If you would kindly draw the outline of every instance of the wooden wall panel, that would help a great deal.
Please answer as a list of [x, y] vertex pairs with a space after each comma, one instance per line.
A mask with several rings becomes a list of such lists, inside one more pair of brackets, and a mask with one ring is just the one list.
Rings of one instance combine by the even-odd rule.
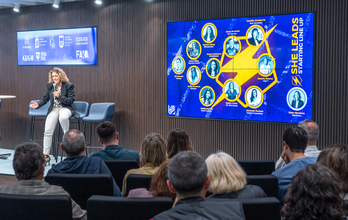
[[[30, 119], [28, 115], [29, 100], [41, 98], [45, 89], [47, 74], [52, 67], [18, 67], [16, 59], [16, 30], [27, 30], [92, 26], [98, 26], [98, 66], [86, 67], [62, 66], [75, 86], [77, 99], [89, 102], [116, 102], [116, 108], [114, 120], [120, 133], [120, 144], [128, 149], [138, 150], [144, 137], [150, 132], [157, 132], [166, 138], [172, 128], [182, 128], [188, 132], [195, 149], [205, 157], [218, 150], [223, 150], [232, 155], [237, 159], [277, 159], [282, 149], [282, 134], [288, 124], [173, 118], [166, 118], [166, 21], [173, 21], [221, 18], [316, 11], [314, 91], [314, 118], [320, 126], [320, 149], [335, 143], [347, 143], [347, 101], [348, 97], [347, 80], [347, 42], [348, 4], [346, 0], [224, 0], [155, 0], [151, 2], [140, 0], [124, 0], [104, 1], [102, 6], [95, 5], [93, 1], [62, 3], [58, 10], [49, 5], [21, 8], [21, 13], [15, 13], [10, 9], [0, 9], [0, 94], [8, 94], [17, 95], [16, 99], [3, 100], [0, 112], [0, 147], [12, 149], [18, 144], [29, 140], [29, 131]], [[44, 120], [36, 122], [35, 131], [35, 139], [42, 139]], [[98, 145], [96, 136], [93, 134], [93, 144]]]

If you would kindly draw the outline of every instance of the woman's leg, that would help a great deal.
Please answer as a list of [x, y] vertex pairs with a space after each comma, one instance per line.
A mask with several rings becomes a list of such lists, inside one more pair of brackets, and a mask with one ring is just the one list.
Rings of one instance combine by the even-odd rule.
[[44, 137], [43, 142], [43, 152], [45, 155], [49, 155], [52, 143], [52, 137], [56, 126], [58, 121], [58, 115], [60, 108], [52, 108], [52, 110], [46, 118], [45, 127]]
[[59, 115], [59, 121], [61, 126], [63, 130], [63, 134], [65, 134], [69, 129], [69, 119], [71, 116], [72, 115], [70, 110], [66, 108], [62, 108], [61, 110], [60, 108]]

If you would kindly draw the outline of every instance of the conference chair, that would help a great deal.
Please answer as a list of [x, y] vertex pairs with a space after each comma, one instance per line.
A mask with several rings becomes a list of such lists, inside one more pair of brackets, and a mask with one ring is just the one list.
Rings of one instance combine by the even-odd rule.
[[0, 194], [0, 220], [11, 220], [32, 219], [30, 220], [39, 219], [48, 219], [53, 220], [72, 219], [72, 208], [71, 199], [69, 195], [26, 195], [4, 194]]
[[252, 185], [256, 185], [260, 187], [261, 187], [268, 197], [278, 197], [278, 178], [272, 175], [247, 175], [247, 184]]
[[144, 198], [133, 198], [121, 197], [99, 196], [92, 196], [87, 202], [87, 206], [88, 220], [101, 220], [99, 219], [108, 220], [120, 219], [143, 220], [147, 220], [152, 218], [156, 215], [171, 208], [172, 208], [173, 202], [172, 198], [168, 197]]
[[86, 203], [89, 197], [93, 195], [104, 195], [113, 196], [113, 182], [111, 174], [72, 174], [52, 173], [54, 174], [49, 174], [45, 177], [45, 181], [52, 185], [58, 185], [63, 187], [70, 195], [73, 200], [78, 204], [79, 204], [82, 209], [86, 209]]
[[86, 153], [87, 157], [89, 152], [88, 152], [90, 148], [102, 148], [100, 147], [93, 147], [91, 146], [92, 136], [92, 124], [93, 122], [97, 122], [110, 121], [113, 117], [115, 110], [115, 103], [93, 103], [90, 108], [89, 115], [83, 118], [83, 132], [85, 135], [85, 126], [86, 122], [89, 122], [89, 143], [87, 147], [86, 148]]
[[138, 162], [135, 160], [106, 160], [104, 161], [107, 166], [112, 174], [113, 177], [116, 182], [121, 191], [123, 185], [123, 181], [124, 177], [128, 170], [132, 169], [136, 169], [139, 168]]
[[[40, 108], [36, 109], [30, 108], [29, 106], [29, 112], [28, 114], [31, 118], [30, 136], [29, 142], [37, 141], [43, 141], [41, 140], [33, 140], [34, 130], [34, 128], [35, 118], [40, 117], [45, 117], [47, 116], [47, 112], [49, 108], [50, 104], [50, 101], [47, 102], [47, 103]], [[32, 104], [32, 102], [37, 102], [40, 100], [33, 100], [29, 103]]]
[[123, 196], [127, 196], [128, 195], [130, 190], [140, 188], [147, 188], [145, 189], [149, 190], [151, 184], [151, 180], [153, 175], [132, 174], [131, 174], [127, 177], [126, 184], [126, 195]]
[[275, 172], [275, 162], [272, 160], [237, 160], [237, 161], [244, 170], [245, 171], [247, 175], [270, 175], [274, 170]]
[[[241, 199], [229, 199], [229, 200], [241, 202], [243, 207], [244, 213], [246, 220], [280, 220], [281, 218], [280, 214], [281, 204], [279, 200], [277, 198], [273, 197], [265, 197], [267, 198], [263, 198]], [[218, 202], [225, 201], [228, 199], [206, 198], [208, 199], [206, 200]]]

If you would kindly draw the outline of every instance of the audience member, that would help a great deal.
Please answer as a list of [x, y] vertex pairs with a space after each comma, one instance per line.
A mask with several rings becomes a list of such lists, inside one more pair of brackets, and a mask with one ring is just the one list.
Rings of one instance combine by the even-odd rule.
[[[66, 152], [68, 157], [61, 162], [55, 165], [52, 165], [52, 168], [47, 173], [59, 173], [82, 174], [112, 174], [108, 168], [101, 158], [91, 158], [83, 155], [85, 150], [86, 145], [85, 142], [85, 138], [82, 132], [74, 129], [72, 129], [65, 133], [61, 145], [61, 149]], [[113, 187], [115, 196], [121, 196], [121, 193], [116, 183], [113, 178]]]
[[187, 220], [194, 219], [235, 219], [233, 220], [241, 219], [245, 219], [242, 207], [240, 203], [234, 203], [228, 200], [220, 202], [205, 200], [205, 195], [209, 185], [209, 178], [207, 175], [207, 167], [203, 158], [197, 153], [190, 151], [182, 151], [175, 155], [171, 160], [168, 167], [168, 177], [167, 184], [171, 192], [176, 193], [176, 197], [173, 208], [155, 216], [154, 219], [183, 219]]
[[[307, 146], [305, 150], [304, 155], [307, 157], [318, 157], [318, 156], [320, 152], [317, 147], [317, 143], [319, 136], [319, 128], [317, 124], [313, 121], [308, 119], [306, 119], [300, 122], [299, 122], [298, 126], [302, 128], [306, 131], [308, 138]], [[282, 157], [284, 157], [284, 151], [278, 160], [275, 165], [275, 170], [276, 170], [282, 167], [286, 164]]]
[[126, 150], [122, 148], [119, 144], [119, 134], [116, 130], [116, 128], [115, 124], [109, 121], [106, 121], [101, 123], [97, 126], [97, 133], [99, 137], [98, 141], [102, 144], [103, 148], [101, 151], [92, 153], [88, 156], [91, 157], [98, 157], [104, 160], [136, 160], [139, 166], [139, 152], [131, 150]]
[[168, 159], [162, 163], [158, 170], [153, 176], [151, 180], [151, 184], [149, 190], [153, 197], [172, 197], [174, 200], [176, 196], [176, 195], [170, 191], [167, 184], [168, 176], [168, 167], [170, 160], [171, 159]]
[[344, 200], [348, 200], [348, 146], [344, 145], [334, 145], [334, 146], [326, 149], [321, 152], [317, 160], [317, 164], [319, 164], [323, 165], [327, 167], [338, 175], [340, 179], [340, 183], [342, 184], [342, 189], [343, 193], [342, 196]]
[[345, 217], [344, 202], [340, 195], [341, 190], [337, 182], [339, 178], [336, 174], [326, 167], [316, 164], [311, 164], [297, 173], [293, 178], [291, 186], [289, 188], [284, 200], [284, 205], [281, 211], [281, 214], [285, 220], [311, 219], [326, 220], [341, 220], [346, 219]]
[[234, 199], [253, 198], [258, 198], [267, 197], [263, 190], [258, 186], [252, 185], [246, 185], [246, 173], [242, 169], [236, 160], [231, 156], [223, 152], [219, 152], [209, 156], [206, 160], [206, 162], [208, 169], [208, 175], [210, 179], [210, 185], [208, 190], [214, 194], [208, 197], [211, 198], [230, 198]]
[[185, 151], [189, 150], [193, 151], [193, 149], [190, 142], [188, 134], [183, 130], [181, 129], [175, 129], [171, 131], [168, 138], [167, 151], [168, 158], [171, 158], [179, 152], [181, 151]]
[[[33, 142], [22, 144], [16, 147], [13, 159], [13, 168], [18, 182], [13, 184], [0, 185], [0, 193], [8, 194], [31, 195], [70, 195], [60, 186], [50, 185], [43, 180], [45, 165], [45, 158], [41, 146]], [[73, 219], [87, 219], [87, 215], [86, 211], [81, 209], [79, 205], [72, 199], [72, 215]], [[37, 209], [32, 211], [38, 211]], [[48, 216], [43, 216], [44, 218]]]
[[278, 178], [278, 198], [281, 202], [286, 192], [287, 188], [291, 182], [292, 177], [300, 170], [305, 168], [309, 164], [314, 164], [318, 158], [314, 157], [307, 157], [304, 155], [304, 151], [306, 148], [308, 138], [306, 131], [302, 128], [298, 126], [288, 127], [285, 131], [283, 135], [284, 148], [283, 152], [284, 156], [283, 158], [287, 165], [271, 173]]
[[126, 196], [126, 180], [129, 174], [135, 174], [152, 175], [156, 173], [160, 165], [165, 161], [166, 157], [166, 146], [165, 142], [163, 138], [160, 134], [156, 133], [152, 133], [152, 134], [147, 135], [143, 141], [140, 152], [140, 167], [141, 168], [128, 170], [123, 180], [122, 193], [123, 196]]

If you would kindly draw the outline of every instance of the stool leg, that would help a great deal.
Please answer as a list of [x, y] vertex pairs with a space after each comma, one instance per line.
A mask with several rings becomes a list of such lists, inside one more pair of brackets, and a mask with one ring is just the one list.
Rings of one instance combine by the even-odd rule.
[[35, 117], [31, 117], [31, 121], [30, 136], [30, 142], [33, 142], [33, 137], [34, 129]]
[[78, 126], [78, 130], [80, 130], [80, 120], [79, 119], [77, 120]]
[[[92, 128], [92, 122], [90, 122], [89, 136], [89, 145], [91, 146], [92, 145], [91, 142]], [[89, 151], [88, 153], [88, 149], [86, 151], [88, 157]]]

